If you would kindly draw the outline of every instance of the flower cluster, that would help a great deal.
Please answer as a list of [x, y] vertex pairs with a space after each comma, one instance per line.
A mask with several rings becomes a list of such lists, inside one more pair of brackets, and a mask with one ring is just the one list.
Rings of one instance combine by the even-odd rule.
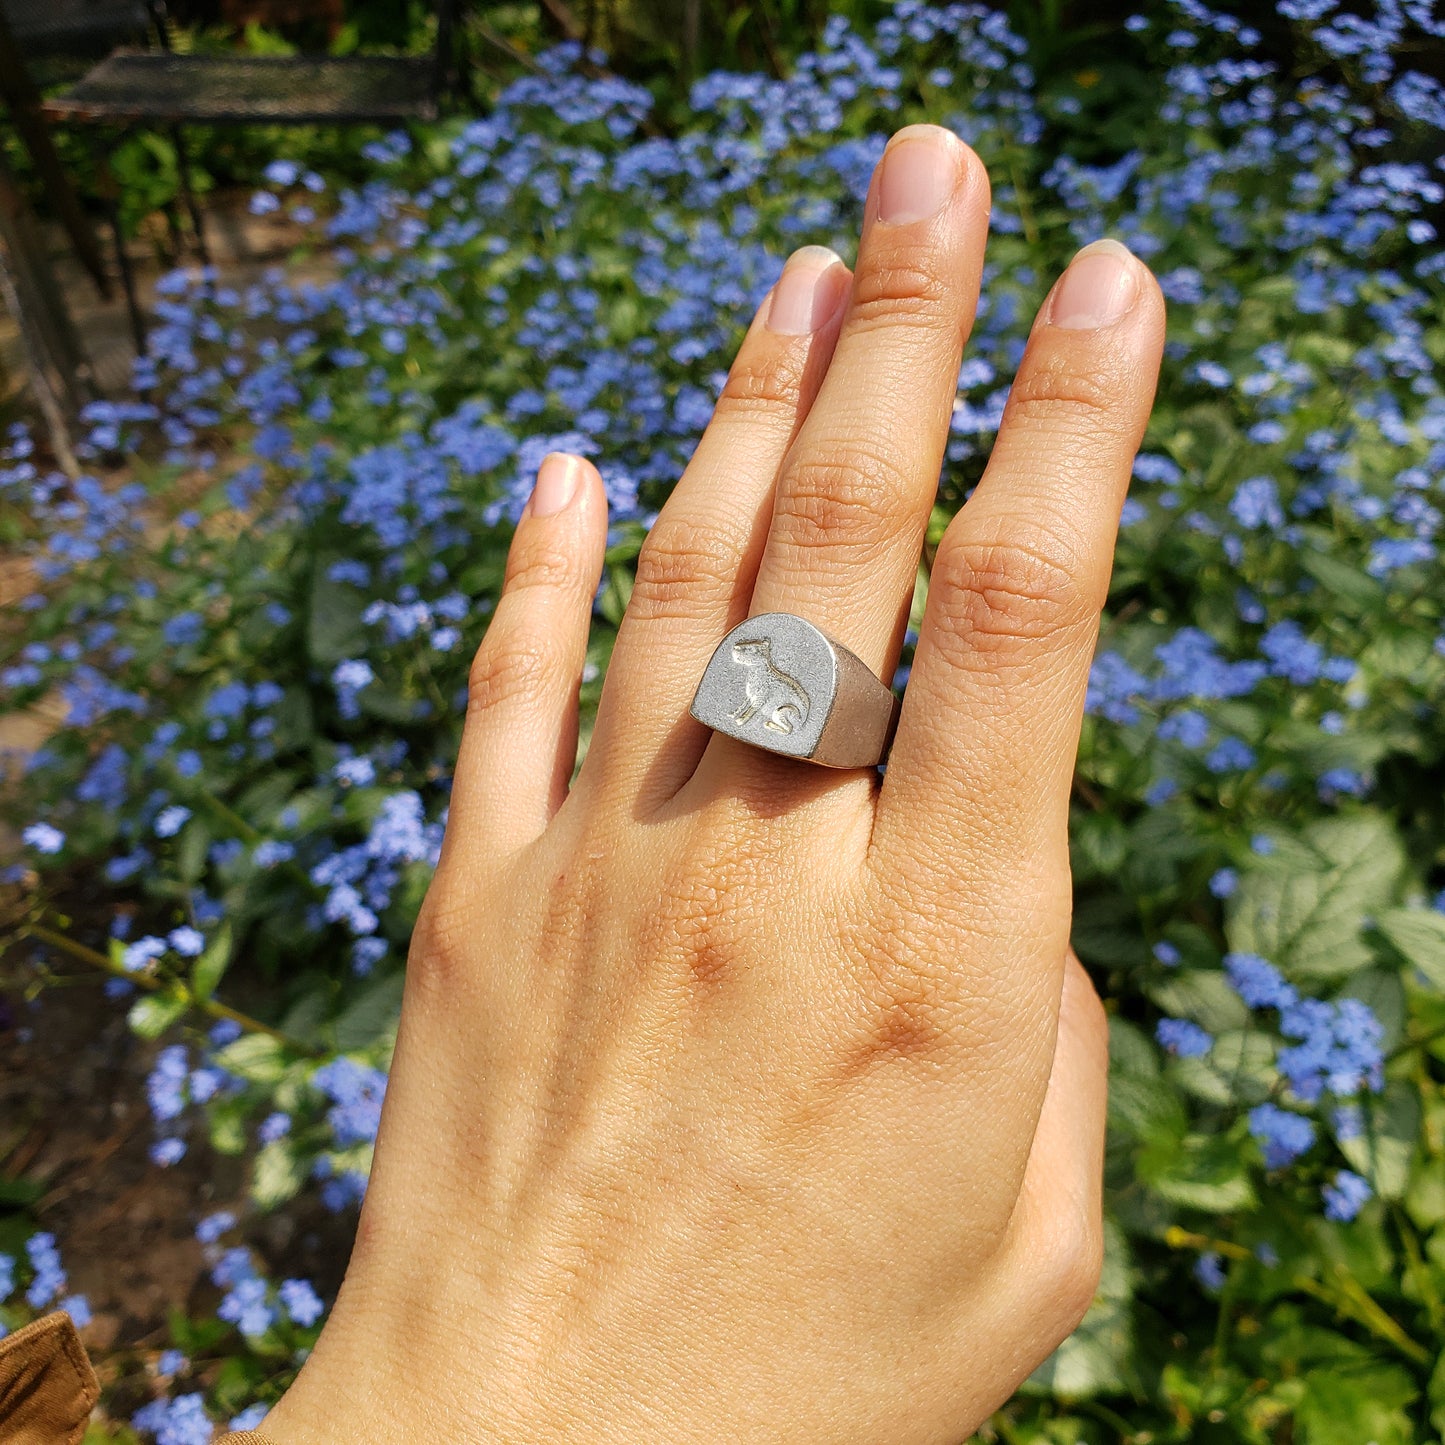
[[[22, 1258], [0, 1252], [0, 1307], [19, 1295], [30, 1311], [41, 1313], [53, 1309], [66, 1311], [79, 1328], [90, 1323], [91, 1313], [86, 1296], [67, 1292], [69, 1283], [54, 1236], [47, 1232], [36, 1232], [25, 1239]], [[0, 1314], [0, 1339], [9, 1332], [9, 1326]]]

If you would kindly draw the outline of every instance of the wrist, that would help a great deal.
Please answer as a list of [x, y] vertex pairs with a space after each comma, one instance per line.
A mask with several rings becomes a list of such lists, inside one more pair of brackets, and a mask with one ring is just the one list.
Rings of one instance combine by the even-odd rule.
[[[274, 1406], [259, 1429], [271, 1445], [431, 1445], [439, 1439], [464, 1440], [470, 1445], [555, 1445], [577, 1438], [572, 1427], [551, 1417], [544, 1389], [517, 1374], [505, 1379], [487, 1365], [488, 1359], [517, 1351], [493, 1351], [476, 1335], [460, 1355], [453, 1340], [462, 1331], [455, 1324], [438, 1330], [436, 1339], [421, 1321], [400, 1322], [378, 1311], [369, 1314], [361, 1330], [348, 1329], [342, 1319], [333, 1316], [292, 1386]], [[587, 1436], [599, 1445], [607, 1445], [610, 1436], [592, 1429]]]

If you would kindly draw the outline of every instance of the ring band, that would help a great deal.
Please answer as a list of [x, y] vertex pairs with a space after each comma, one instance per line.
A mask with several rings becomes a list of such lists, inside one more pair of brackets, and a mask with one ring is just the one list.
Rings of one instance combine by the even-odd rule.
[[899, 700], [860, 658], [804, 618], [776, 611], [751, 617], [732, 630], [717, 647], [703, 674], [689, 709], [692, 716], [716, 731], [762, 749], [834, 768], [874, 767], [886, 757], [899, 712]]

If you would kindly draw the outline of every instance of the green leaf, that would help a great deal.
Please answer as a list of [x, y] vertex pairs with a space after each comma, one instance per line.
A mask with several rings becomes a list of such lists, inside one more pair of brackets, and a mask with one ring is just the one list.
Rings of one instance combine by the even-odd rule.
[[1109, 1130], [1142, 1143], [1182, 1136], [1187, 1124], [1183, 1102], [1172, 1086], [1126, 1076], [1110, 1080], [1108, 1106]]
[[1378, 915], [1375, 920], [1377, 929], [1403, 959], [1416, 969], [1423, 980], [1445, 991], [1445, 914], [1425, 909], [1394, 909]]
[[1138, 1161], [1138, 1177], [1164, 1199], [1183, 1206], [1212, 1213], [1221, 1213], [1253, 1207], [1256, 1202], [1255, 1190], [1241, 1159], [1237, 1144], [1222, 1136], [1193, 1133], [1184, 1136], [1171, 1147], [1150, 1146], [1141, 1151]]
[[252, 1083], [268, 1086], [278, 1083], [285, 1075], [287, 1067], [282, 1044], [268, 1035], [250, 1032], [218, 1051], [215, 1057], [221, 1067]]
[[129, 1011], [128, 1020], [131, 1029], [142, 1038], [156, 1039], [181, 1018], [187, 1011], [188, 1001], [185, 995], [169, 991], [146, 994], [135, 1002]]
[[233, 949], [233, 939], [230, 923], [225, 923], [220, 927], [207, 948], [193, 963], [191, 971], [191, 989], [194, 996], [202, 1000], [210, 998], [230, 963]]
[[211, 1103], [207, 1110], [207, 1121], [211, 1145], [218, 1154], [234, 1156], [244, 1153], [248, 1140], [245, 1127], [246, 1105], [241, 1098], [230, 1098]]
[[1433, 639], [1423, 628], [1401, 624], [1391, 624], [1377, 627], [1372, 638], [1359, 656], [1361, 668], [1385, 678], [1414, 680], [1431, 660]]
[[175, 872], [180, 879], [189, 884], [198, 883], [206, 868], [206, 856], [212, 837], [210, 826], [202, 818], [193, 818], [184, 827], [177, 840], [175, 860]]
[[1429, 1159], [1413, 1172], [1405, 1200], [1405, 1206], [1415, 1224], [1422, 1229], [1433, 1229], [1445, 1221], [1445, 1158], [1438, 1155]]
[[628, 567], [620, 565], [609, 565], [605, 573], [605, 585], [597, 607], [601, 615], [615, 626], [620, 624], [630, 598], [633, 584], [633, 573]]
[[1403, 1082], [1391, 1082], [1383, 1095], [1366, 1099], [1362, 1105], [1364, 1130], [1357, 1138], [1340, 1141], [1340, 1149], [1355, 1170], [1368, 1180], [1377, 1195], [1386, 1200], [1400, 1200], [1408, 1186], [1412, 1161], [1420, 1133], [1421, 1107], [1418, 1093], [1413, 1085]]
[[1245, 1028], [1251, 1019], [1250, 1011], [1217, 967], [1209, 970], [1180, 968], [1157, 980], [1150, 980], [1146, 986], [1147, 996], [1169, 1015], [1191, 1019], [1213, 1034]]
[[332, 563], [340, 559], [336, 555], [317, 554], [307, 617], [307, 650], [312, 660], [321, 666], [329, 666], [356, 655], [365, 648], [367, 632], [361, 618], [367, 600], [360, 590], [347, 584], [330, 580], [327, 573]]
[[1307, 362], [1323, 368], [1336, 369], [1348, 367], [1354, 362], [1355, 350], [1347, 338], [1322, 332], [1302, 332], [1294, 337], [1294, 346], [1299, 356]]
[[291, 802], [301, 775], [295, 770], [278, 769], [266, 772], [242, 791], [233, 804], [234, 811], [259, 831], [265, 832], [272, 827], [278, 814]]
[[1110, 1020], [1110, 1074], [1108, 1110], [1110, 1128], [1123, 1136], [1142, 1142], [1177, 1141], [1185, 1133], [1187, 1121], [1183, 1103], [1176, 1089], [1162, 1074], [1159, 1053], [1155, 1044], [1136, 1026], [1116, 1017]]
[[1222, 1107], [1237, 1105], [1250, 1106], [1269, 1097], [1277, 1075], [1274, 1065], [1275, 1045], [1271, 1039], [1256, 1030], [1234, 1030], [1218, 1034], [1208, 1054], [1200, 1057], [1177, 1059], [1172, 1066], [1174, 1074], [1184, 1089], [1195, 1096]]
[[1076, 883], [1098, 878], [1111, 878], [1116, 875], [1126, 856], [1128, 844], [1128, 831], [1122, 819], [1111, 813], [1078, 810], [1070, 831], [1072, 869]]
[[1297, 1445], [1414, 1445], [1418, 1438], [1405, 1409], [1418, 1397], [1418, 1389], [1404, 1368], [1372, 1361], [1358, 1366], [1350, 1362], [1331, 1361], [1327, 1366], [1310, 1371], [1295, 1416]]
[[1360, 933], [1365, 919], [1384, 910], [1394, 900], [1404, 867], [1404, 850], [1394, 828], [1379, 814], [1368, 813], [1345, 819], [1326, 819], [1305, 830], [1302, 841], [1311, 856], [1301, 856], [1301, 848], [1279, 849], [1280, 854], [1254, 860], [1231, 902], [1227, 931], [1231, 949], [1260, 954], [1299, 980], [1327, 980], [1343, 977], [1369, 965], [1371, 954]]
[[1159, 1079], [1161, 1070], [1159, 1052], [1152, 1040], [1141, 1028], [1115, 1015], [1108, 1020], [1111, 1075], [1122, 1077], [1136, 1078], [1146, 1083], [1153, 1083]]
[[1204, 842], [1187, 824], [1187, 815], [1168, 809], [1149, 809], [1129, 829], [1129, 847], [1120, 872], [1120, 883], [1136, 895], [1161, 892], [1176, 886], [1182, 871], [1204, 848]]
[[304, 1162], [285, 1139], [264, 1146], [257, 1152], [253, 1172], [251, 1194], [258, 1206], [264, 1210], [271, 1210], [294, 1196], [299, 1190], [306, 1176]]
[[290, 1037], [309, 1043], [316, 1041], [327, 1014], [327, 994], [319, 989], [302, 993], [284, 1015], [280, 1024], [281, 1030]]
[[1137, 906], [1133, 899], [1112, 891], [1089, 894], [1075, 900], [1070, 940], [1081, 959], [1103, 969], [1114, 969], [1129, 965], [1143, 965], [1149, 960], [1149, 953], [1139, 927]]
[[417, 700], [377, 684], [371, 684], [358, 693], [357, 703], [361, 712], [386, 722], [405, 724], [411, 722], [417, 714]]
[[1384, 598], [1384, 592], [1379, 582], [1361, 569], [1357, 568], [1332, 552], [1303, 548], [1297, 553], [1301, 567], [1324, 586], [1333, 597], [1349, 605], [1349, 610], [1354, 612], [1377, 608]]
[[48, 1185], [44, 1180], [29, 1178], [13, 1178], [0, 1176], [0, 1205], [9, 1208], [25, 1209], [34, 1204], [48, 1192]]
[[1403, 1040], [1406, 1009], [1405, 990], [1398, 973], [1389, 969], [1374, 968], [1363, 971], [1352, 978], [1339, 996], [1354, 998], [1364, 1002], [1376, 1016], [1382, 1027], [1381, 1047], [1387, 1055]]
[[479, 553], [478, 558], [462, 571], [456, 582], [458, 589], [469, 596], [480, 597], [484, 601], [473, 611], [480, 613], [492, 610], [494, 598], [499, 594], [505, 571], [506, 539], [482, 537], [478, 539]]
[[394, 1029], [399, 1014], [404, 980], [401, 971], [376, 978], [337, 1018], [334, 1025], [335, 1046], [338, 1051], [351, 1052], [368, 1048], [384, 1038]]

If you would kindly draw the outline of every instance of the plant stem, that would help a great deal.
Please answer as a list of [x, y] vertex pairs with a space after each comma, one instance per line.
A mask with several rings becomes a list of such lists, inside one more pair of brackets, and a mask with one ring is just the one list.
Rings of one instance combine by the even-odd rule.
[[1009, 173], [1014, 189], [1020, 220], [1026, 240], [1030, 246], [1037, 246], [1039, 239], [1039, 233], [1028, 191], [1019, 164], [1011, 161], [1009, 165]]
[[1135, 1437], [1135, 1427], [1114, 1411], [1097, 1400], [1083, 1400], [1078, 1402], [1078, 1407], [1118, 1433], [1121, 1442], [1127, 1442]]
[[1390, 1203], [1389, 1212], [1400, 1238], [1409, 1263], [1413, 1270], [1433, 1329], [1438, 1334], [1445, 1326], [1445, 1310], [1432, 1273], [1424, 1258], [1419, 1241], [1405, 1212], [1398, 1203]]
[[198, 793], [197, 797], [220, 818], [227, 822], [247, 843], [253, 846], [261, 840], [262, 836], [258, 830], [221, 800], [208, 791], [203, 790]]
[[215, 1019], [232, 1021], [246, 1032], [267, 1036], [303, 1055], [316, 1055], [321, 1051], [243, 1012], [210, 998], [198, 998], [182, 980], [161, 980], [142, 973], [132, 973], [106, 955], [40, 923], [31, 923], [25, 926], [21, 936], [31, 936], [80, 961], [102, 970], [148, 991], [173, 991], [185, 1000], [187, 1007], [198, 1010]]
[[1176, 1249], [1191, 1249], [1203, 1252], [1212, 1251], [1233, 1259], [1249, 1259], [1252, 1251], [1234, 1242], [1216, 1239], [1171, 1225], [1164, 1233], [1164, 1242], [1168, 1247]]
[[1351, 1275], [1338, 1271], [1339, 1293], [1308, 1277], [1296, 1276], [1292, 1281], [1294, 1287], [1331, 1306], [1344, 1316], [1355, 1320], [1377, 1337], [1392, 1345], [1416, 1365], [1427, 1366], [1434, 1362], [1430, 1351], [1413, 1339], [1368, 1293]]
[[1230, 1269], [1226, 1272], [1223, 1285], [1219, 1294], [1211, 1352], [1210, 1374], [1216, 1379], [1224, 1374], [1223, 1368], [1228, 1349], [1232, 1299], [1237, 1276], [1236, 1269]]
[[[1291, 1280], [1292, 1287], [1331, 1306], [1339, 1313], [1362, 1325], [1378, 1338], [1388, 1342], [1418, 1366], [1432, 1363], [1431, 1353], [1407, 1333], [1347, 1270], [1335, 1268], [1334, 1288], [1303, 1275], [1294, 1275]], [[1236, 1259], [1250, 1257], [1250, 1250], [1232, 1242], [1217, 1240], [1176, 1227], [1170, 1227], [1164, 1233], [1164, 1241], [1169, 1247], [1212, 1250]]]

